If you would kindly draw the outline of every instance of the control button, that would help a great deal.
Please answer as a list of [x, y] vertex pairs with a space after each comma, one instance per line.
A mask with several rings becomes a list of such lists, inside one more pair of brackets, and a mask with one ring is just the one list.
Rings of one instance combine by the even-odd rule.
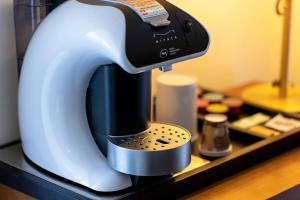
[[193, 26], [193, 22], [189, 20], [185, 20], [184, 23], [184, 27], [185, 31], [189, 32], [192, 28]]
[[168, 55], [168, 50], [166, 49], [162, 49], [160, 53], [160, 57], [163, 58], [167, 57]]

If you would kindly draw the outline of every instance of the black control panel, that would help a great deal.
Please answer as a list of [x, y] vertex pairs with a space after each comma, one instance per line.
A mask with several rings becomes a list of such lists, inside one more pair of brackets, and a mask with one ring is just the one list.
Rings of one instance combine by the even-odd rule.
[[134, 12], [127, 10], [127, 7], [121, 8], [126, 15], [126, 51], [129, 61], [136, 67], [143, 67], [189, 55], [202, 52], [206, 50], [209, 44], [209, 36], [207, 32], [201, 24], [189, 15], [171, 4], [163, 0], [160, 0], [159, 3], [168, 11], [169, 15], [170, 25], [159, 27], [154, 27], [143, 22]]
[[138, 68], [147, 66], [182, 57], [198, 53], [204, 52], [207, 48], [209, 44], [209, 35], [203, 26], [196, 20], [188, 14], [175, 6], [164, 0], [156, 0], [168, 11], [170, 24], [165, 26], [156, 27], [144, 22], [136, 12], [127, 6], [116, 3], [110, 3], [105, 1], [87, 0], [78, 0], [81, 2], [93, 4], [103, 4], [113, 6], [119, 9], [124, 13], [126, 20], [126, 52], [128, 60], [132, 63], [132, 65]]

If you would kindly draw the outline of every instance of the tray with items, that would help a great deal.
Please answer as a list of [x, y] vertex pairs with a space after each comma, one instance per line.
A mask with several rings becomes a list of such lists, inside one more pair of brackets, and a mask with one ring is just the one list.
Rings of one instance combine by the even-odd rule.
[[[266, 138], [276, 136], [296, 130], [300, 128], [300, 119], [299, 114], [295, 113], [294, 114], [280, 113], [263, 108], [258, 107], [250, 104], [246, 102], [244, 103], [240, 98], [236, 97], [225, 96], [221, 93], [203, 92], [205, 93], [198, 96], [197, 103], [199, 118], [203, 120], [206, 114], [220, 114], [228, 116], [229, 127], [232, 129], [262, 138]], [[200, 120], [199, 126], [201, 126], [201, 122]]]
[[192, 192], [215, 182], [272, 157], [299, 145], [300, 143], [300, 119], [297, 114], [280, 113], [253, 105], [246, 102], [237, 97], [227, 96], [221, 93], [212, 92], [208, 90], [203, 90], [197, 99], [198, 117], [198, 127], [199, 137], [192, 141], [192, 161], [189, 167], [183, 171], [168, 177], [160, 178], [152, 182], [149, 179], [147, 184], [142, 186], [135, 194], [138, 197], [143, 197], [146, 193], [148, 197], [155, 198], [159, 197], [170, 198], [178, 197]]

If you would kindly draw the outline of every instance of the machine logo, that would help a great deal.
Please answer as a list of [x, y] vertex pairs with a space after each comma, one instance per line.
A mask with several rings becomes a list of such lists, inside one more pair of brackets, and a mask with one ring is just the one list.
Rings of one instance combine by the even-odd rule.
[[162, 49], [160, 53], [160, 57], [163, 58], [167, 57], [169, 53], [167, 49]]
[[162, 33], [155, 33], [153, 34], [153, 38], [155, 38], [155, 43], [157, 44], [166, 42], [170, 42], [178, 39], [177, 35], [176, 34], [175, 30], [169, 30], [168, 32]]
[[154, 38], [161, 37], [165, 37], [169, 35], [175, 35], [175, 30], [169, 30], [168, 32], [164, 33], [154, 33], [153, 36]]

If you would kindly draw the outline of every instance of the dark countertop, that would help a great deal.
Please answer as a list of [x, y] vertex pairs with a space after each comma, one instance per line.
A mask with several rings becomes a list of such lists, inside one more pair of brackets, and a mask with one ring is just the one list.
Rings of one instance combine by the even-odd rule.
[[39, 169], [36, 167], [29, 161], [24, 156], [22, 152], [20, 144], [16, 144], [8, 147], [6, 147], [0, 150], [0, 182], [6, 185], [24, 193], [37, 198], [50, 199], [104, 199], [106, 200], [120, 198], [124, 198], [129, 194], [115, 194], [111, 195], [107, 194], [95, 193], [63, 179]]
[[198, 150], [198, 146], [197, 142], [192, 144], [192, 153], [195, 149], [191, 164], [182, 172], [167, 176], [161, 177], [150, 177], [141, 181], [138, 188], [131, 188], [125, 191], [110, 193], [104, 193], [96, 192], [84, 187], [52, 174], [36, 166], [24, 156], [20, 143], [13, 144], [5, 147], [0, 148], [0, 183], [18, 191], [38, 199], [108, 199], [171, 199], [178, 198], [196, 191], [220, 180], [233, 175], [249, 167], [279, 154], [295, 147], [299, 147], [300, 136], [300, 132], [298, 129], [292, 132], [283, 134], [279, 136], [270, 138], [257, 140], [252, 141], [254, 136], [248, 135], [237, 131], [231, 130], [231, 136], [233, 147], [233, 153], [224, 157], [209, 161], [202, 158], [197, 154]]
[[135, 191], [131, 190], [111, 193], [104, 193], [96, 192], [52, 174], [36, 166], [24, 156], [20, 143], [16, 143], [5, 147], [0, 148], [0, 183], [26, 194], [39, 199], [102, 199], [106, 200], [117, 199], [153, 198], [152, 193], [157, 195], [165, 189], [164, 187], [160, 187], [160, 182], [166, 182], [162, 185], [170, 184], [170, 180], [173, 183], [180, 182], [183, 173], [199, 167], [207, 163], [205, 160], [193, 156], [191, 165], [187, 169], [182, 172], [169, 177], [153, 181], [148, 186], [137, 189]]

